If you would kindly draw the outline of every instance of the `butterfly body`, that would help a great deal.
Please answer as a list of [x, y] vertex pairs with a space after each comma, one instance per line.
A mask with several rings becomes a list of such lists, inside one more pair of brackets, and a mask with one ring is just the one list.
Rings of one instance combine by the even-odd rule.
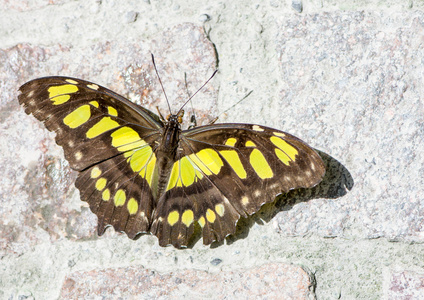
[[63, 147], [65, 156], [72, 168], [79, 172], [75, 185], [80, 191], [81, 199], [89, 203], [91, 209], [98, 217], [98, 232], [100, 236], [109, 225], [135, 239], [140, 233], [151, 233], [157, 236], [162, 247], [171, 244], [177, 247], [188, 246], [196, 224], [201, 227], [204, 245], [223, 240], [227, 236], [235, 232], [235, 226], [240, 217], [245, 217], [258, 211], [263, 204], [274, 200], [276, 195], [297, 188], [306, 188], [314, 186], [320, 182], [325, 172], [324, 164], [318, 154], [301, 140], [287, 133], [268, 127], [249, 124], [214, 124], [181, 130], [181, 114], [171, 115], [165, 120], [150, 111], [99, 85], [79, 79], [64, 77], [45, 77], [28, 82], [20, 88], [19, 100], [28, 114], [32, 114], [50, 130], [56, 132], [56, 142]]
[[164, 192], [169, 179], [170, 174], [174, 163], [175, 163], [180, 134], [181, 132], [180, 124], [178, 120], [178, 116], [174, 115], [170, 115], [167, 122], [162, 135], [163, 137], [160, 143], [158, 142], [157, 150], [154, 150], [157, 160], [154, 172], [153, 177], [154, 184], [151, 186], [156, 188], [153, 191], [153, 196], [156, 201]]

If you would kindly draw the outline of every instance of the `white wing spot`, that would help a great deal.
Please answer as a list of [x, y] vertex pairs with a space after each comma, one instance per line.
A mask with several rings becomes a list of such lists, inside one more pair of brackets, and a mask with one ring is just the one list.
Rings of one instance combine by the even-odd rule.
[[261, 196], [262, 192], [260, 190], [256, 190], [255, 192], [254, 190], [254, 196], [257, 197]]
[[99, 86], [95, 84], [91, 83], [93, 84], [88, 84], [87, 87], [94, 90], [98, 90], [99, 88]]
[[276, 183], [273, 184], [269, 186], [270, 189], [274, 189], [278, 187], [278, 184]]
[[273, 131], [274, 135], [281, 137], [283, 137], [283, 139], [286, 135], [284, 133], [278, 132], [274, 132]]
[[140, 211], [139, 213], [139, 217], [141, 218], [146, 222], [148, 222], [148, 220], [146, 216], [145, 215], [144, 211]]
[[256, 131], [261, 132], [265, 130], [261, 127], [257, 125], [253, 125], [252, 128], [255, 132]]
[[65, 81], [67, 82], [75, 85], [79, 83], [78, 82], [72, 79], [66, 79]]
[[315, 171], [315, 166], [314, 162], [311, 162], [310, 167], [312, 171]]
[[81, 155], [83, 154], [79, 151], [74, 154], [76, 155], [74, 155], [76, 160], [79, 161], [80, 161], [83, 155]]

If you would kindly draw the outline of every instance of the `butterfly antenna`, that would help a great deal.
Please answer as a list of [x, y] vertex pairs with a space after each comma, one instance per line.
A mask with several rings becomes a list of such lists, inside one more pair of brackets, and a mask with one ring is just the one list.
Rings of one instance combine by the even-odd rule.
[[160, 84], [166, 100], [168, 105], [169, 111], [171, 114], [171, 109], [170, 104], [165, 91], [161, 80], [157, 70], [155, 62], [153, 53], [151, 53], [152, 58], [152, 62], [156, 73]]
[[[197, 126], [196, 118], [193, 105], [193, 101], [190, 101], [191, 106], [191, 110], [190, 123], [191, 123], [188, 128], [189, 129], [193, 128]], [[188, 88], [187, 78], [187, 74], [188, 73], [184, 72], [184, 77], [186, 92], [188, 97], [190, 97], [191, 96], [189, 91]]]
[[241, 99], [231, 106], [224, 111], [218, 116], [212, 120], [209, 124], [214, 124], [219, 118], [220, 117], [227, 112], [232, 109], [237, 105], [248, 97], [252, 94], [253, 90], [252, 90]]
[[178, 112], [177, 115], [181, 112], [184, 107], [198, 92], [203, 89], [204, 86], [207, 85], [208, 82], [214, 77], [218, 70], [215, 70], [209, 79], [197, 90], [194, 94], [190, 96], [188, 100], [184, 103]]
[[[187, 78], [187, 74], [188, 73], [184, 72], [184, 77], [186, 92], [189, 98], [191, 97], [189, 96], [191, 96], [189, 91], [188, 88]], [[193, 102], [191, 102], [191, 107], [193, 115], [194, 113]]]

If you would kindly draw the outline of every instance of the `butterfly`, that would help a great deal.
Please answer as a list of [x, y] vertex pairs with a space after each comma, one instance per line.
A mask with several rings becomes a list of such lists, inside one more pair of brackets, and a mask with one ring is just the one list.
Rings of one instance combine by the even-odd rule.
[[285, 193], [292, 189], [313, 187], [321, 181], [325, 172], [324, 164], [320, 156], [303, 141], [285, 132], [264, 126], [248, 124], [212, 124], [181, 130], [183, 110], [164, 118], [97, 84], [76, 78], [55, 76], [31, 80], [20, 87], [19, 103], [25, 108], [25, 112], [43, 122], [47, 129], [56, 133], [56, 143], [63, 147], [65, 156], [72, 168], [78, 172], [75, 184], [79, 190], [81, 199], [89, 204], [90, 210], [98, 216], [98, 234], [102, 235], [108, 226], [113, 226], [117, 232], [125, 232], [132, 240], [147, 232], [156, 235], [160, 246], [172, 245], [179, 248], [188, 246], [197, 228], [201, 230], [204, 245], [221, 240], [235, 232], [238, 219], [254, 214], [266, 203], [272, 202], [278, 194]]

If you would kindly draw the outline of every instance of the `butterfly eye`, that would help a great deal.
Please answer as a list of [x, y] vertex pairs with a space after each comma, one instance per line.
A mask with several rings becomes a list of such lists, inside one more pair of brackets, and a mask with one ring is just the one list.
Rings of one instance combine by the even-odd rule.
[[184, 110], [180, 110], [178, 113], [177, 118], [178, 122], [181, 123], [182, 123], [182, 119], [184, 115]]

